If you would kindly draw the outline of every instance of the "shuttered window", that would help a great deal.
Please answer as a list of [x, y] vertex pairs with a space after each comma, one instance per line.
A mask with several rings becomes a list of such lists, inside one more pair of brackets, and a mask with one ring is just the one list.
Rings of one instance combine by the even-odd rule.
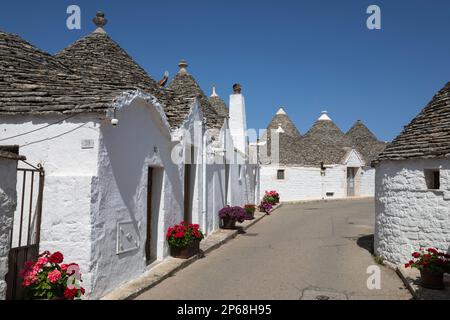
[[285, 178], [285, 170], [278, 170], [277, 173], [277, 179], [280, 180], [284, 180]]

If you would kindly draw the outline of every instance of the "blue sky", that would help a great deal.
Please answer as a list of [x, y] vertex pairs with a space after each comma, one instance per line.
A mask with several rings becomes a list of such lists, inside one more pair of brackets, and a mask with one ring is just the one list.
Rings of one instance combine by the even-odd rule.
[[[323, 110], [327, 110], [334, 121], [343, 131], [348, 130], [356, 120], [362, 119], [381, 140], [392, 140], [450, 78], [450, 42], [447, 34], [450, 29], [450, 2], [443, 0], [373, 1], [355, 0], [338, 1], [312, 0], [307, 1], [269, 0], [190, 0], [150, 1], [66, 0], [42, 1], [4, 0], [0, 7], [0, 29], [17, 34], [47, 52], [54, 54], [79, 38], [93, 31], [92, 19], [98, 10], [104, 11], [109, 21], [106, 30], [153, 78], [159, 79], [167, 69], [172, 76], [178, 71], [177, 62], [184, 57], [189, 63], [189, 70], [208, 95], [213, 82], [217, 85], [218, 94], [227, 101], [233, 82], [241, 83], [246, 100], [248, 127], [265, 128], [279, 107], [283, 106], [302, 134], [306, 132]], [[66, 26], [66, 7], [71, 4], [80, 5], [82, 12], [82, 30], [68, 30]], [[371, 30], [366, 29], [366, 8], [372, 4], [380, 5], [382, 18], [382, 30]]]

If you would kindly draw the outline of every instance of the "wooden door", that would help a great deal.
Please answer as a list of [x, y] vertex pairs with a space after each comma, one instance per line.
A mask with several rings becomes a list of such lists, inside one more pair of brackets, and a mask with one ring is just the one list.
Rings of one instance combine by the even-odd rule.
[[351, 167], [348, 167], [347, 170], [347, 196], [351, 197], [355, 196], [355, 172], [356, 172], [355, 168]]
[[147, 262], [150, 262], [152, 259], [151, 240], [152, 240], [151, 228], [152, 230], [152, 199], [153, 177], [153, 168], [149, 166], [148, 170], [147, 191], [147, 236], [145, 245], [146, 257]]

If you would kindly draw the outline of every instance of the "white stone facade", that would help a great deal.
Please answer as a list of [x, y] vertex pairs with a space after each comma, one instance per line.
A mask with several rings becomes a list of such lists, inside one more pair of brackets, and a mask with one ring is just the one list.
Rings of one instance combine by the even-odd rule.
[[17, 201], [16, 189], [17, 175], [17, 160], [4, 159], [0, 158], [0, 300], [4, 299], [6, 295], [6, 286], [5, 277], [8, 272], [8, 257], [10, 242], [10, 234], [13, 224], [13, 219]]
[[[441, 250], [450, 252], [450, 158], [425, 159], [394, 161], [384, 161], [378, 164], [376, 173], [375, 194], [376, 221], [375, 228], [375, 250], [376, 254], [395, 264], [403, 264], [410, 260], [412, 252], [417, 250], [421, 247], [436, 247]], [[440, 190], [427, 190], [424, 169], [440, 169]]]
[[[274, 190], [280, 192], [281, 201], [296, 201], [326, 199], [341, 199], [347, 197], [347, 168], [356, 168], [355, 183], [355, 196], [360, 197], [374, 197], [375, 173], [375, 169], [365, 165], [358, 154], [355, 150], [351, 150], [342, 164], [327, 165], [324, 173], [320, 167], [294, 166], [296, 165], [288, 166], [266, 165], [261, 166], [260, 181], [260, 200], [264, 195], [265, 191]], [[284, 179], [277, 179], [277, 170], [284, 170]]]
[[[218, 211], [227, 204], [243, 206], [248, 203], [254, 203], [254, 185], [247, 180], [255, 180], [253, 167], [241, 156], [241, 163], [229, 165], [228, 183], [225, 182], [225, 167], [224, 163], [210, 164], [220, 153], [214, 153], [213, 147], [223, 150], [225, 135], [227, 135], [227, 153], [237, 155], [226, 121], [219, 135], [219, 141], [213, 141], [208, 134], [203, 139], [202, 114], [196, 101], [192, 106], [191, 113], [179, 129], [171, 131], [161, 107], [153, 99], [137, 95], [124, 94], [118, 101], [117, 117], [120, 123], [116, 126], [112, 126], [108, 117], [83, 113], [73, 117], [54, 115], [25, 115], [1, 117], [0, 129], [5, 137], [39, 129], [31, 134], [23, 135], [10, 139], [8, 143], [22, 145], [21, 150], [31, 164], [41, 163], [46, 173], [45, 179], [40, 250], [61, 251], [65, 257], [65, 261], [79, 263], [88, 298], [99, 298], [119, 285], [143, 273], [147, 268], [145, 245], [147, 233], [147, 190], [148, 168], [152, 166], [153, 172], [151, 242], [153, 261], [161, 261], [169, 255], [169, 250], [165, 237], [166, 229], [184, 219], [184, 145], [187, 141], [194, 143], [197, 161], [192, 179], [192, 223], [198, 223], [207, 236], [219, 228]], [[123, 237], [120, 232], [125, 227], [137, 248], [122, 251]], [[193, 137], [193, 142], [185, 136], [187, 132]]]

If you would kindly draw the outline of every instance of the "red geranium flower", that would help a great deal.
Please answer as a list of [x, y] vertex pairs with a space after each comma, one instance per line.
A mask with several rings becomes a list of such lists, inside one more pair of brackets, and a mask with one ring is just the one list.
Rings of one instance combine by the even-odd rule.
[[61, 252], [58, 251], [49, 256], [49, 262], [51, 263], [62, 263], [64, 258]]

